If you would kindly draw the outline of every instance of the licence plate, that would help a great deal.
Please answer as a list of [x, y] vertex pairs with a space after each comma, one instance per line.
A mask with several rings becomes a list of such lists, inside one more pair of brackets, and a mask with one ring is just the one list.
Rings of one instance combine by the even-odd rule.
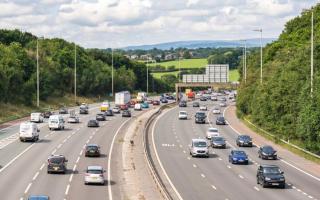
[[239, 162], [243, 162], [245, 160], [241, 160], [240, 158]]
[[272, 185], [279, 185], [279, 183], [272, 183]]
[[273, 159], [273, 157], [268, 157], [269, 159]]
[[58, 167], [54, 167], [54, 170], [58, 170], [59, 168]]

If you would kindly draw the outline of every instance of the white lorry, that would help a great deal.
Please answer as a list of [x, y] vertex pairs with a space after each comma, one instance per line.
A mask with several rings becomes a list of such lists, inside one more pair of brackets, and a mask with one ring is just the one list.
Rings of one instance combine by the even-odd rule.
[[48, 126], [50, 130], [52, 130], [56, 129], [63, 130], [65, 128], [64, 125], [64, 120], [62, 116], [60, 115], [52, 115], [49, 117]]
[[123, 92], [119, 92], [115, 94], [115, 105], [118, 106], [125, 105], [129, 103], [131, 99], [131, 96], [129, 91], [121, 91]]
[[138, 92], [137, 97], [137, 102], [143, 102], [147, 100], [147, 93], [145, 92]]
[[32, 122], [42, 123], [43, 121], [43, 117], [41, 113], [31, 113], [30, 120]]
[[19, 137], [20, 141], [35, 141], [39, 140], [39, 133], [40, 131], [35, 123], [31, 122], [23, 122], [20, 124]]

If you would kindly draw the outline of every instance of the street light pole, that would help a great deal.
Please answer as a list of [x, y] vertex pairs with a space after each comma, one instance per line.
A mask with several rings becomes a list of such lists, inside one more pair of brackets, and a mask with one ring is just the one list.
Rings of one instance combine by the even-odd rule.
[[314, 17], [313, 12], [312, 10], [311, 23], [311, 84], [310, 82], [311, 86], [311, 98], [313, 95], [313, 81], [314, 65], [313, 67], [314, 63], [313, 57], [314, 55], [314, 46], [313, 42], [314, 44], [313, 38], [314, 40]]
[[75, 103], [77, 102], [77, 64], [76, 49], [76, 42], [74, 45], [74, 69], [75, 67], [74, 74], [74, 89]]
[[262, 63], [263, 57], [262, 57], [263, 55], [262, 50], [263, 52], [262, 41], [262, 31], [264, 30], [260, 29], [255, 30], [253, 31], [260, 32], [260, 49], [261, 47], [260, 56], [260, 82], [262, 85], [263, 75], [262, 69], [263, 61]]
[[148, 69], [149, 71], [148, 67], [149, 61], [148, 63], [149, 60], [147, 55], [147, 95], [149, 92], [149, 72]]
[[37, 37], [37, 48], [36, 52], [37, 68], [37, 107], [39, 107], [39, 40]]
[[247, 48], [246, 41], [245, 39], [245, 45], [244, 52], [245, 50], [244, 55], [244, 63], [245, 77], [244, 76], [245, 80], [245, 84], [246, 83], [247, 77], [247, 68], [246, 57], [247, 53], [246, 48]]
[[112, 60], [112, 97], [114, 97], [114, 65], [113, 52], [113, 48], [111, 48]]

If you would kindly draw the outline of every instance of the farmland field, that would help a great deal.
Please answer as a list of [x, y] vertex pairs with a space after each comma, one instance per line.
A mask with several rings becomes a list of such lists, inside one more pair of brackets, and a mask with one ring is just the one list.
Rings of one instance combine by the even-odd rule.
[[[183, 68], [205, 68], [208, 63], [207, 64], [207, 59], [182, 59], [184, 60], [180, 60], [180, 67]], [[156, 63], [149, 64], [149, 66], [153, 66], [160, 65], [166, 67], [166, 68], [170, 66], [175, 66], [175, 68], [179, 68], [179, 61], [178, 60], [172, 61]]]

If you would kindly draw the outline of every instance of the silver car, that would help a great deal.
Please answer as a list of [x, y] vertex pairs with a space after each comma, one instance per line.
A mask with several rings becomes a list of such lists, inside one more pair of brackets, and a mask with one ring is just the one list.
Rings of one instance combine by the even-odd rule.
[[207, 141], [204, 139], [192, 139], [192, 141], [190, 147], [190, 155], [193, 157], [199, 156], [204, 157], [209, 157], [209, 151]]
[[104, 185], [105, 182], [104, 175], [103, 175], [105, 171], [101, 166], [88, 166], [86, 170], [85, 176], [84, 178], [84, 182], [86, 185], [89, 184], [99, 184]]

